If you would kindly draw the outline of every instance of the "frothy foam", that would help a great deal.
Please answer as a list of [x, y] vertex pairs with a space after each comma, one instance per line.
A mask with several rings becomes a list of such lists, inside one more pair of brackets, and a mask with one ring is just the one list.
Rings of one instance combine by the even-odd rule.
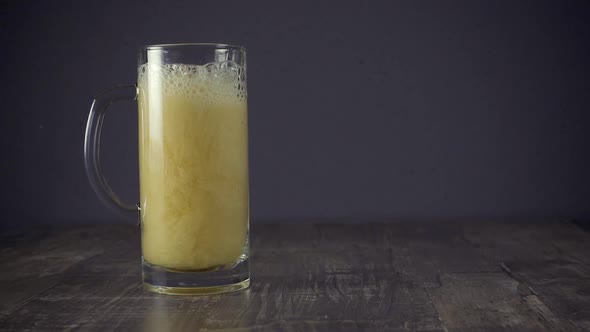
[[215, 103], [225, 103], [244, 102], [247, 97], [245, 74], [245, 69], [234, 61], [210, 63], [205, 65], [173, 64], [156, 65], [148, 63], [140, 66], [138, 72], [138, 85], [149, 92], [159, 93], [193, 99], [198, 102]]

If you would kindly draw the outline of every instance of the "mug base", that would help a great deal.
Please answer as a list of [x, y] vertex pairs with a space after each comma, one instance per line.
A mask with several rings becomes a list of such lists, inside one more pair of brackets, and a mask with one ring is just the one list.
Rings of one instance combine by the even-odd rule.
[[248, 288], [250, 284], [249, 265], [247, 258], [226, 269], [219, 269], [207, 271], [176, 271], [149, 264], [144, 258], [142, 261], [142, 272], [144, 289], [150, 292], [162, 294], [177, 295], [206, 295], [223, 293], [236, 291]]
[[206, 287], [176, 287], [156, 286], [149, 284], [145, 282], [143, 284], [144, 289], [150, 292], [154, 293], [172, 295], [208, 295], [225, 293], [237, 291], [245, 289], [249, 287], [250, 283], [250, 278], [241, 282], [234, 284], [220, 286]]

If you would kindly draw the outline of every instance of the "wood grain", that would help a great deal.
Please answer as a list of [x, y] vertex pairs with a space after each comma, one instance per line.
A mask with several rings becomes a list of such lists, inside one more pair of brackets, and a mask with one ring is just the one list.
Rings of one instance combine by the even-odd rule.
[[0, 330], [126, 330], [166, 331], [189, 330], [272, 331], [490, 331], [505, 330], [526, 331], [587, 330], [590, 325], [590, 304], [589, 234], [569, 223], [428, 223], [304, 224], [262, 224], [252, 226], [252, 284], [249, 290], [229, 294], [195, 297], [176, 297], [146, 293], [141, 286], [139, 231], [129, 226], [74, 227], [62, 229], [35, 229], [3, 234], [0, 255], [0, 291]]

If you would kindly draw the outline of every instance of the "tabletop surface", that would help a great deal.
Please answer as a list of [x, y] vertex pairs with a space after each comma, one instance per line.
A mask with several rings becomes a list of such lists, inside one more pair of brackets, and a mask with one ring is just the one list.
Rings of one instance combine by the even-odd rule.
[[567, 222], [519, 223], [440, 222], [436, 223], [304, 224], [254, 224], [251, 229], [251, 285], [248, 290], [221, 295], [181, 297], [151, 294], [143, 290], [140, 278], [140, 232], [136, 226], [82, 226], [55, 228], [41, 227], [4, 232], [0, 237], [0, 330], [109, 330], [182, 331], [186, 330], [275, 331], [473, 331], [513, 330], [518, 331], [590, 330], [590, 233], [575, 224]]

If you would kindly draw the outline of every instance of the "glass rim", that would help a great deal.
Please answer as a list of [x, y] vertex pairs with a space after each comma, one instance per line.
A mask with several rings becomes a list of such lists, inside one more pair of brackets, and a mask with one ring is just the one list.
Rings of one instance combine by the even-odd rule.
[[159, 44], [147, 45], [142, 48], [147, 51], [152, 50], [160, 50], [168, 48], [183, 47], [214, 47], [217, 49], [237, 49], [242, 51], [246, 51], [246, 48], [244, 46], [235, 44], [217, 43], [192, 43], [169, 43]]

